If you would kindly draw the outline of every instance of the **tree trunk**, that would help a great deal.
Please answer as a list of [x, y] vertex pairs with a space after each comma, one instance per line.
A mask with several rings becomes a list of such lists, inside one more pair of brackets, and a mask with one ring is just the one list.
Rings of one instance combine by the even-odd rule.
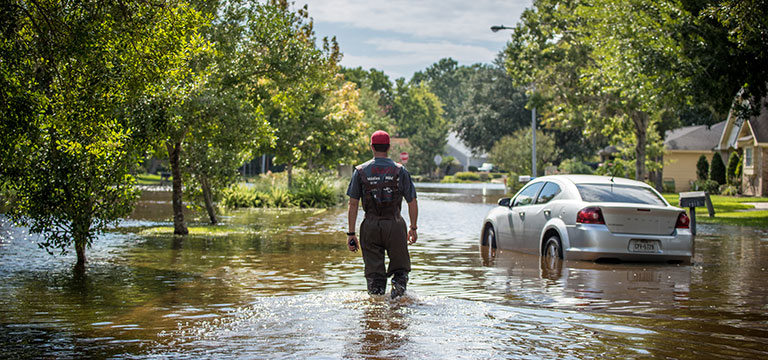
[[72, 223], [72, 235], [74, 239], [77, 261], [75, 265], [75, 270], [81, 272], [85, 271], [85, 265], [87, 261], [86, 250], [88, 243], [88, 236], [90, 231], [91, 221], [90, 217], [77, 217]]
[[639, 181], [644, 181], [646, 172], [645, 161], [646, 157], [647, 131], [649, 123], [649, 119], [648, 115], [642, 112], [635, 112], [633, 115], [633, 121], [635, 125], [636, 145], [635, 151], [636, 159], [636, 172], [635, 179]]
[[286, 168], [288, 180], [288, 188], [291, 188], [292, 184], [292, 173], [293, 165], [294, 164], [291, 163], [287, 164]]
[[203, 193], [204, 201], [205, 205], [211, 224], [214, 225], [218, 223], [217, 217], [215, 211], [213, 204], [212, 193], [209, 182], [206, 177], [202, 176], [199, 180], [200, 180], [201, 186]]
[[172, 180], [172, 198], [174, 217], [174, 235], [188, 235], [188, 230], [184, 222], [182, 191], [182, 179], [180, 165], [180, 160], [181, 142], [169, 143], [166, 144], [169, 157], [169, 162], [171, 166]]

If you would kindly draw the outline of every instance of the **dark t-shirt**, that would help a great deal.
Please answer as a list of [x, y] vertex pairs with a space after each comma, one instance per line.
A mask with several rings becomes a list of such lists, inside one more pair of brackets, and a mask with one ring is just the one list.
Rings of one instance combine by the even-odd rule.
[[[374, 164], [377, 169], [386, 168], [398, 168], [394, 161], [388, 158], [375, 158], [361, 165], [365, 172], [365, 176], [369, 178], [373, 181], [381, 181], [383, 176], [393, 172], [383, 171], [377, 171], [377, 174], [373, 174]], [[409, 172], [403, 167], [401, 167], [399, 177], [399, 188], [405, 199], [408, 204], [416, 198], [416, 193], [414, 185]], [[360, 180], [357, 169], [355, 169], [347, 191], [347, 195], [355, 199], [360, 199], [363, 192], [363, 186]]]

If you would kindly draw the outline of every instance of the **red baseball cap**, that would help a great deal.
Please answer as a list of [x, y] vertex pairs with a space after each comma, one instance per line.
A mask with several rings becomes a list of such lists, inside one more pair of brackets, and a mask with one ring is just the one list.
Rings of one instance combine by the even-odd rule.
[[374, 132], [371, 136], [371, 144], [390, 144], [390, 137], [388, 133], [382, 130], [379, 130]]

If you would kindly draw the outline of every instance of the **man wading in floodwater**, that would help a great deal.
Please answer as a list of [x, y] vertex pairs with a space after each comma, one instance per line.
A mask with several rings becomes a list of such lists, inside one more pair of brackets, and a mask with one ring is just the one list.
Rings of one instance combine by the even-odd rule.
[[[358, 246], [362, 251], [369, 294], [381, 295], [385, 293], [387, 278], [392, 276], [391, 298], [395, 298], [404, 294], [411, 268], [408, 245], [416, 242], [418, 209], [414, 185], [407, 170], [401, 165], [388, 158], [390, 139], [387, 132], [379, 130], [372, 134], [370, 143], [374, 155], [373, 159], [356, 167], [346, 193], [350, 197], [348, 211], [348, 246], [350, 251], [356, 251]], [[360, 228], [360, 240], [356, 237], [355, 230], [359, 202], [362, 197], [365, 216]], [[406, 224], [400, 213], [403, 197], [407, 202], [411, 228], [406, 229]], [[385, 272], [385, 250], [389, 257], [389, 266]]]

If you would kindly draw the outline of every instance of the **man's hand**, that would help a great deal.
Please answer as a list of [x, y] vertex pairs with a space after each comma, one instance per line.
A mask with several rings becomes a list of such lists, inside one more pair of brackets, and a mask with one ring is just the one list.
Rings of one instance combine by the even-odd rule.
[[415, 243], [416, 243], [418, 237], [417, 234], [416, 229], [410, 228], [408, 232], [408, 244], [411, 245]]
[[349, 235], [347, 240], [348, 250], [352, 252], [356, 252], [360, 247], [359, 242], [356, 236], [357, 235]]

